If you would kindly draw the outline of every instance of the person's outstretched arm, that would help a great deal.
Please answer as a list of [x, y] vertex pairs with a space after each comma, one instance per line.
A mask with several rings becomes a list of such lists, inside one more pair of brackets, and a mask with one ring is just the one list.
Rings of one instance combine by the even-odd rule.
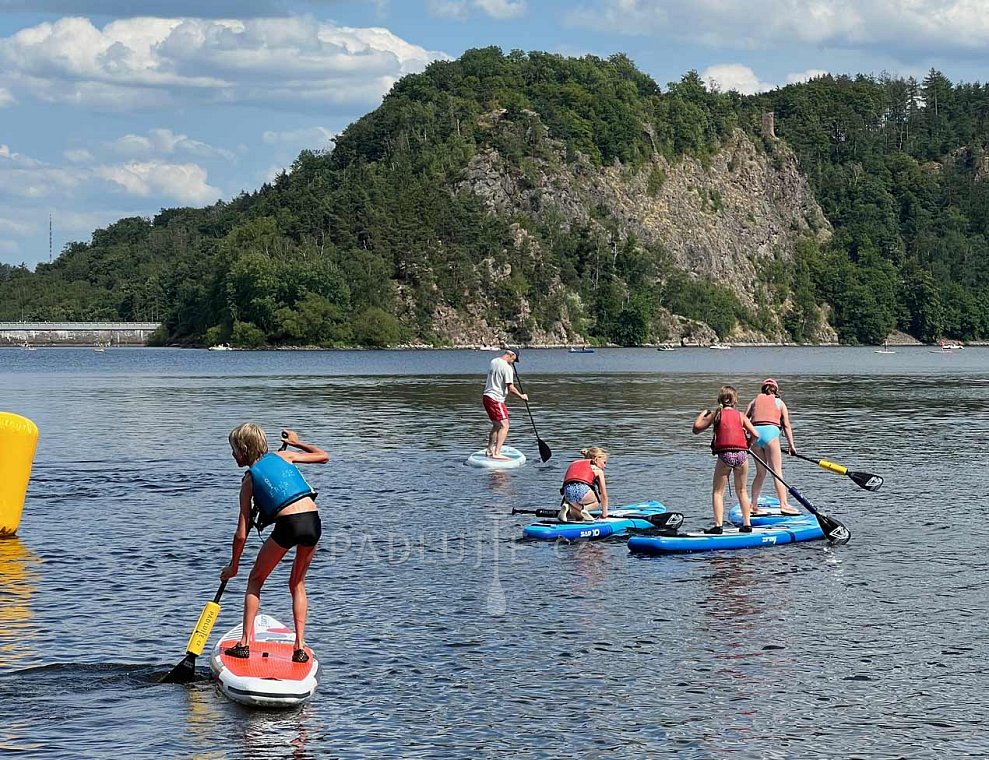
[[311, 463], [322, 464], [330, 461], [330, 456], [326, 451], [312, 444], [301, 441], [295, 431], [282, 430], [282, 442], [299, 450], [300, 451], [280, 451], [275, 453], [290, 463]]
[[237, 575], [239, 568], [239, 562], [247, 540], [250, 523], [253, 489], [251, 476], [245, 473], [242, 483], [239, 496], [240, 506], [237, 528], [232, 543], [230, 563], [223, 568], [220, 575], [221, 579], [225, 581]]
[[604, 471], [599, 469], [598, 472], [598, 480], [602, 512], [601, 517], [605, 519], [608, 515], [608, 510], [609, 502]]
[[709, 428], [714, 421], [714, 414], [709, 408], [700, 412], [693, 423], [692, 430], [693, 434], [698, 434]]

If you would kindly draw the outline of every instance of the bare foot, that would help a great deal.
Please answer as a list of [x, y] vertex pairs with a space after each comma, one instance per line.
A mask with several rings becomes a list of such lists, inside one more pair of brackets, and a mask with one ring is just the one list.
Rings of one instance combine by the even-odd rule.
[[490, 457], [496, 460], [507, 461], [511, 458], [506, 456], [499, 454], [495, 455], [493, 455]]
[[780, 514], [788, 516], [797, 516], [801, 514], [800, 510], [796, 510], [791, 507], [780, 507]]

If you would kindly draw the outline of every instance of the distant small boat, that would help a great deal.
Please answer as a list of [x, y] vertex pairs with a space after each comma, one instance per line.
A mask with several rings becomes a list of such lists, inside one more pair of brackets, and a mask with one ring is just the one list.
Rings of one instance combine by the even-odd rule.
[[106, 352], [106, 347], [102, 345], [96, 345], [93, 350], [96, 352], [102, 353]]
[[950, 343], [946, 342], [942, 339], [939, 343], [940, 350], [945, 351], [956, 350], [960, 350], [964, 348], [963, 344], [955, 343]]
[[30, 344], [30, 343], [26, 341], [22, 344], [21, 348], [24, 350], [32, 351], [36, 350], [36, 347]]
[[713, 344], [708, 347], [713, 350], [729, 350], [733, 347], [729, 344]]
[[595, 353], [594, 349], [585, 346], [580, 348], [572, 347], [568, 349], [569, 353]]
[[480, 345], [477, 350], [484, 351], [497, 351], [501, 350], [500, 346], [494, 345]]
[[208, 351], [230, 351], [234, 350], [229, 344], [223, 343], [225, 344], [220, 344], [208, 347]]
[[875, 353], [880, 354], [895, 354], [895, 351], [889, 350], [888, 345], [888, 341], [885, 341], [881, 350], [876, 350]]
[[669, 344], [664, 344], [656, 348], [657, 351], [673, 351], [675, 350], [673, 346]]

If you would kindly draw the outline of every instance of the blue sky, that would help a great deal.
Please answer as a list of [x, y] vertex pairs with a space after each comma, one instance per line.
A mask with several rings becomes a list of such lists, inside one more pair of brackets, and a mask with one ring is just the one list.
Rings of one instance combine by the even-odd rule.
[[692, 68], [722, 88], [754, 93], [822, 73], [891, 73], [921, 77], [933, 65], [954, 81], [983, 81], [989, 16], [980, 0], [569, 0], [107, 0], [0, 0], [0, 262], [34, 264], [49, 257], [48, 218], [53, 218], [55, 256], [68, 241], [89, 240], [92, 231], [124, 216], [152, 216], [162, 208], [205, 205], [254, 189], [291, 163], [302, 148], [329, 148], [332, 137], [359, 116], [375, 108], [394, 81], [438, 59], [455, 58], [468, 48], [492, 45], [573, 55], [625, 53], [663, 86]]

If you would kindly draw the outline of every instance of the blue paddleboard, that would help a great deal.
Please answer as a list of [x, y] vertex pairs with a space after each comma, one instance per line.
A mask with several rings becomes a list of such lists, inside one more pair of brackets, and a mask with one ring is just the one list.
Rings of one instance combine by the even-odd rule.
[[[779, 499], [773, 496], [760, 496], [758, 508], [751, 518], [751, 523], [754, 527], [780, 524], [795, 520], [803, 520], [814, 516], [802, 512], [797, 515], [789, 515], [781, 513]], [[740, 505], [736, 504], [728, 512], [728, 522], [738, 526], [743, 525], [743, 520]]]
[[773, 546], [804, 541], [823, 539], [824, 534], [815, 518], [811, 516], [800, 518], [789, 518], [786, 522], [773, 525], [753, 527], [752, 533], [740, 533], [738, 529], [726, 524], [722, 535], [712, 535], [701, 533], [682, 533], [672, 536], [632, 536], [628, 542], [628, 547], [631, 552], [637, 554], [656, 555], [674, 553], [682, 553]]
[[525, 526], [522, 534], [527, 538], [546, 541], [553, 541], [561, 539], [569, 541], [586, 540], [594, 540], [622, 534], [629, 530], [649, 530], [655, 527], [647, 520], [630, 516], [634, 515], [648, 515], [665, 513], [668, 509], [659, 501], [645, 501], [610, 510], [608, 519], [585, 522], [573, 522], [563, 523], [553, 520], [541, 521]]

